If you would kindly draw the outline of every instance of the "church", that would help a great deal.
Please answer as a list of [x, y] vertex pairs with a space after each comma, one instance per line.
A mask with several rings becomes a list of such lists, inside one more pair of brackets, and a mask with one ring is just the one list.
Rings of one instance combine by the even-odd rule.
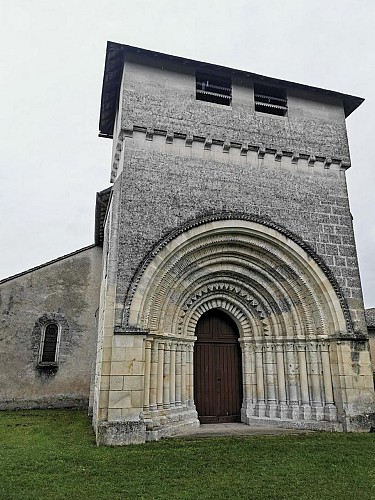
[[367, 311], [367, 329], [345, 173], [351, 165], [345, 120], [364, 100], [354, 96], [108, 41], [100, 110], [99, 136], [112, 141], [111, 186], [96, 194], [95, 244], [0, 281], [0, 409], [64, 407], [88, 407], [98, 445], [124, 445], [160, 439], [206, 423], [239, 421], [250, 425], [334, 431], [368, 431], [375, 423], [375, 397], [370, 348], [375, 356], [374, 310]]

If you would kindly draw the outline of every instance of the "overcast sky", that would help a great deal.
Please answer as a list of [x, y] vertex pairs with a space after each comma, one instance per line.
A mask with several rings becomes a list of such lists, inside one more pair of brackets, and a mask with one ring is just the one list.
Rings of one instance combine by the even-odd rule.
[[375, 117], [375, 0], [232, 0], [228, 1], [176, 0], [0, 0], [1, 41], [0, 72], [1, 119], [0, 124], [0, 233], [1, 237], [0, 279], [9, 276], [93, 243], [95, 193], [109, 186], [111, 140], [98, 138], [98, 119], [106, 44], [108, 40], [213, 63], [364, 97], [366, 101], [347, 120], [352, 162], [352, 167], [347, 174], [366, 307], [375, 307], [375, 175], [374, 171]]

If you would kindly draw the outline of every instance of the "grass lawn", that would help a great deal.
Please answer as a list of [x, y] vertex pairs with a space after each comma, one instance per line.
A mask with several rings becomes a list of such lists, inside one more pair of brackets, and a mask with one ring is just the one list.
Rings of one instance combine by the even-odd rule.
[[375, 434], [343, 434], [317, 433], [306, 435], [255, 436], [189, 439], [171, 439], [140, 445], [112, 448], [96, 448], [89, 418], [82, 411], [62, 410], [0, 412], [0, 499], [107, 499], [296, 499], [375, 499]]

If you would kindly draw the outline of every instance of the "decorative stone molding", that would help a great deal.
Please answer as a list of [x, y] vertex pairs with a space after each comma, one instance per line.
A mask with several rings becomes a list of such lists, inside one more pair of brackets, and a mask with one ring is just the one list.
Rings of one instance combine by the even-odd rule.
[[211, 136], [207, 136], [205, 140], [204, 147], [205, 150], [211, 150], [212, 143], [212, 139]]
[[191, 133], [187, 133], [186, 135], [185, 142], [185, 146], [188, 147], [192, 147], [193, 141], [193, 135]]
[[146, 135], [145, 139], [149, 141], [152, 141], [154, 136], [154, 129], [152, 128], [147, 128], [146, 133]]
[[264, 158], [266, 153], [266, 149], [263, 147], [259, 147], [258, 152], [258, 157], [259, 159], [263, 159]]
[[225, 153], [229, 153], [231, 146], [231, 145], [230, 141], [226, 139], [223, 144], [223, 152]]
[[329, 169], [332, 163], [332, 158], [330, 157], [326, 157], [324, 163], [324, 168]]
[[[187, 232], [192, 229], [197, 228], [206, 224], [209, 225], [216, 222], [224, 224], [231, 224], [235, 220], [256, 224], [260, 224], [265, 232], [272, 230], [287, 238], [294, 243], [314, 261], [322, 275], [322, 279], [327, 278], [333, 292], [337, 298], [340, 304], [342, 313], [345, 317], [346, 325], [345, 329], [347, 334], [352, 334], [353, 330], [349, 312], [347, 305], [339, 286], [331, 272], [322, 259], [314, 252], [312, 248], [298, 237], [281, 226], [266, 218], [255, 215], [221, 212], [222, 213], [208, 215], [191, 221], [173, 231], [159, 242], [147, 256], [136, 272], [127, 293], [125, 304], [123, 320], [123, 328], [128, 328], [130, 307], [137, 287], [146, 269], [150, 264], [167, 245], [180, 235]], [[269, 272], [276, 273], [278, 269], [274, 268]], [[291, 275], [291, 281], [296, 278]], [[306, 310], [304, 314], [306, 318]], [[292, 268], [289, 268], [290, 273]]]
[[[255, 298], [248, 293], [243, 287], [226, 282], [219, 282], [205, 285], [186, 300], [180, 311], [178, 321], [178, 333], [182, 335], [189, 336], [195, 335], [195, 327], [200, 316], [206, 311], [210, 309], [217, 308], [224, 310], [233, 318], [235, 322], [240, 324], [240, 329], [245, 337], [251, 335], [252, 328], [248, 319], [244, 313], [246, 307], [254, 312], [261, 325], [262, 330], [262, 334], [267, 335], [270, 328], [266, 317], [266, 313]], [[247, 303], [244, 308], [240, 308], [231, 298], [233, 296], [238, 296], [240, 303]]]
[[246, 156], [248, 151], [248, 144], [245, 142], [244, 141], [241, 145], [241, 148], [240, 153], [242, 156]]
[[279, 150], [278, 149], [275, 153], [275, 161], [280, 162], [283, 156], [283, 152]]
[[174, 136], [174, 132], [170, 130], [168, 132], [167, 130], [166, 137], [166, 143], [168, 144], [172, 144], [173, 142]]
[[298, 159], [299, 161], [300, 156], [298, 152], [293, 152], [292, 154], [292, 158], [291, 160], [292, 164], [298, 164]]
[[[268, 155], [273, 156], [276, 162], [281, 162], [283, 157], [291, 158], [291, 164], [298, 164], [300, 160], [305, 160], [310, 167], [321, 165], [321, 168], [331, 168], [332, 165], [336, 165], [337, 169], [347, 170], [350, 166], [350, 161], [346, 158], [333, 158], [323, 156], [321, 152], [314, 152], [301, 150], [297, 151], [287, 149], [283, 150], [279, 149], [275, 150], [273, 145], [255, 144], [245, 139], [243, 142], [232, 141], [227, 137], [212, 137], [210, 134], [205, 137], [196, 137], [190, 132], [183, 133], [174, 131], [170, 129], [166, 130], [157, 130], [150, 126], [144, 127], [131, 124], [127, 124], [118, 134], [115, 150], [121, 152], [123, 145], [123, 141], [125, 137], [132, 138], [135, 132], [143, 134], [146, 141], [153, 141], [155, 136], [164, 136], [166, 144], [173, 144], [183, 140], [184, 147], [194, 148], [195, 144], [204, 142], [204, 149], [210, 151], [213, 145], [217, 146], [221, 149], [222, 153], [231, 153], [231, 157], [234, 161], [236, 157], [235, 152], [238, 152], [238, 159], [242, 156], [248, 156], [252, 152], [257, 152], [258, 159], [262, 160]], [[115, 180], [118, 168], [118, 159], [114, 158], [112, 168], [111, 183]]]

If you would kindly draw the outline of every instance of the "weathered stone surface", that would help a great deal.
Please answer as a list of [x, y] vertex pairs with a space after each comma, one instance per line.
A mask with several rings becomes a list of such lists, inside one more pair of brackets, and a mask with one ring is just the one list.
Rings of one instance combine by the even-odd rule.
[[120, 446], [130, 444], [143, 444], [146, 440], [146, 428], [144, 422], [140, 421], [119, 421], [115, 422], [101, 422], [98, 427], [97, 436], [97, 445]]
[[[218, 308], [228, 314], [238, 325], [242, 355], [243, 400], [241, 420], [312, 429], [353, 430], [370, 426], [374, 398], [359, 273], [344, 171], [350, 166], [343, 102], [335, 96], [287, 86], [288, 108], [287, 116], [275, 116], [254, 111], [253, 79], [234, 77], [231, 107], [195, 100], [195, 65], [180, 65], [172, 58], [162, 63], [142, 53], [126, 60], [115, 127], [112, 165], [113, 197], [109, 213], [104, 250], [108, 255], [107, 294], [111, 299], [100, 306], [103, 327], [98, 336], [103, 348], [98, 357], [97, 425], [106, 420], [133, 421], [140, 414], [144, 419], [148, 440], [168, 435], [180, 425], [197, 425], [193, 377], [195, 327], [200, 316], [207, 310]], [[115, 341], [117, 334], [128, 338], [130, 343], [125, 349]], [[98, 385], [113, 376], [112, 385]], [[134, 346], [137, 337], [142, 345]]]
[[[95, 316], [99, 300], [101, 260], [101, 248], [91, 247], [2, 281], [0, 287], [0, 409], [30, 408], [76, 406], [87, 407], [90, 395], [90, 385], [94, 362], [97, 330]], [[62, 329], [57, 365], [45, 368], [38, 366], [40, 353], [42, 326], [47, 320], [53, 320], [59, 323]]]
[[365, 311], [368, 332], [369, 338], [369, 344], [371, 356], [372, 368], [373, 373], [375, 378], [375, 308], [370, 308]]

